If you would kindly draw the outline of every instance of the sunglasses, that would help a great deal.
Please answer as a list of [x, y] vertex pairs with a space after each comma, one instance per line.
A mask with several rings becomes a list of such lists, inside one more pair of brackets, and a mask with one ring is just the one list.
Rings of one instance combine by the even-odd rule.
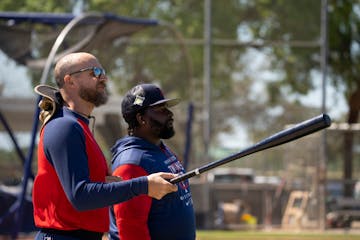
[[94, 77], [99, 78], [101, 77], [101, 75], [105, 76], [106, 74], [104, 69], [97, 67], [87, 67], [89, 68], [84, 68], [74, 72], [68, 74], [71, 75], [82, 72], [91, 70]]

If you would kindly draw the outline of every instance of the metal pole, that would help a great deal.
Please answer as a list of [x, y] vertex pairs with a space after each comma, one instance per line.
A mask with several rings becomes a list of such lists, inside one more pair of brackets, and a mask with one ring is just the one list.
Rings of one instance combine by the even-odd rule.
[[203, 131], [204, 151], [204, 155], [205, 161], [209, 161], [209, 148], [211, 137], [211, 0], [205, 0], [204, 3], [204, 53], [203, 57], [204, 77], [203, 81], [204, 95], [203, 122], [204, 120]]
[[[319, 160], [318, 173], [318, 193], [319, 215], [319, 228], [324, 231], [326, 227], [325, 223], [326, 211], [326, 181], [327, 167], [326, 169], [327, 161], [326, 133], [326, 130], [324, 130], [322, 136], [322, 140], [320, 156]], [[321, 61], [322, 83], [322, 113], [326, 113], [327, 110], [326, 105], [326, 97], [327, 75], [327, 57], [328, 53], [327, 18], [327, 7], [328, 3], [327, 0], [322, 0], [321, 3]]]

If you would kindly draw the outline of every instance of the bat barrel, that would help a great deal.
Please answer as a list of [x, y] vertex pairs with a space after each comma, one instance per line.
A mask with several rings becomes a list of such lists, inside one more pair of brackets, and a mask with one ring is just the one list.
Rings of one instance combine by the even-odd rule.
[[227, 157], [207, 164], [201, 167], [176, 177], [170, 180], [171, 183], [177, 183], [192, 177], [200, 174], [214, 168], [245, 156], [270, 148], [292, 141], [328, 127], [331, 125], [331, 119], [327, 114], [323, 114], [318, 116], [300, 123], [288, 129], [286, 129], [263, 140], [241, 151]]

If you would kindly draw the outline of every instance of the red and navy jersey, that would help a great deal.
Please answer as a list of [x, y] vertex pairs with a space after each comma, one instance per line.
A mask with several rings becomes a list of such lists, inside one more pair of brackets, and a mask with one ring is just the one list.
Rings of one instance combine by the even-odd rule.
[[88, 127], [89, 121], [88, 119], [64, 107], [41, 129], [38, 147], [38, 170], [33, 189], [34, 219], [37, 227], [64, 230], [74, 230], [79, 229], [100, 232], [107, 232], [109, 228], [109, 221], [108, 206], [130, 199], [135, 196], [147, 193], [147, 177], [138, 178], [133, 181], [126, 181], [110, 183], [105, 183], [105, 177], [108, 173], [107, 161]]
[[[126, 202], [114, 205], [112, 214], [110, 231], [109, 235], [110, 239], [132, 240], [136, 240], [140, 239], [144, 240], [153, 239], [160, 240], [164, 239], [181, 240], [195, 240], [195, 216], [189, 183], [186, 179], [185, 181], [178, 183], [178, 191], [166, 195], [160, 200], [153, 199], [148, 196], [138, 196]], [[158, 172], [169, 172], [179, 174], [183, 173], [184, 169], [182, 165], [175, 155], [162, 143], [160, 147], [140, 138], [129, 136], [118, 141], [112, 149], [113, 155], [112, 165], [113, 175], [120, 176], [124, 179], [130, 179]]]

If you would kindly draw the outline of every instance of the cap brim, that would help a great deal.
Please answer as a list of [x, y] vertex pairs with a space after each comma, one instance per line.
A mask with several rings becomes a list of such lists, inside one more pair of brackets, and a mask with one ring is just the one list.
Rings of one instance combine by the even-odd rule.
[[172, 107], [176, 105], [180, 102], [180, 99], [175, 98], [177, 99], [165, 99], [161, 100], [149, 105], [150, 106], [154, 106], [158, 105], [163, 104], [165, 103], [167, 107]]
[[38, 94], [42, 96], [50, 99], [54, 101], [59, 104], [60, 104], [60, 100], [61, 101], [58, 96], [59, 96], [59, 89], [48, 85], [41, 84], [36, 86], [35, 85], [34, 91]]

